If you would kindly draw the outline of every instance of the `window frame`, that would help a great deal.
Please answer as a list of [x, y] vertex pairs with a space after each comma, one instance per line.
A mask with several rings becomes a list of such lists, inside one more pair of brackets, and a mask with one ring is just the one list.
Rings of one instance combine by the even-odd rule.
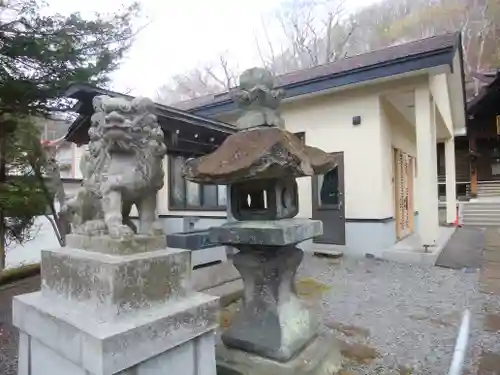
[[[184, 163], [188, 156], [181, 154], [173, 153], [171, 154], [167, 154], [168, 164], [168, 176], [167, 180], [168, 196], [168, 205], [169, 211], [226, 211], [227, 207], [227, 199], [226, 201], [226, 205], [222, 206], [217, 204], [216, 206], [205, 204], [205, 196], [203, 186], [202, 184], [197, 184], [200, 204], [198, 205], [192, 205], [188, 204], [187, 193], [187, 183], [185, 179], [183, 179], [182, 188], [184, 193], [183, 196], [183, 204], [178, 204], [174, 203], [175, 200], [173, 195], [176, 176], [174, 176], [174, 159], [178, 157], [184, 158]], [[213, 185], [217, 187], [215, 196], [218, 203], [219, 200], [219, 185]]]

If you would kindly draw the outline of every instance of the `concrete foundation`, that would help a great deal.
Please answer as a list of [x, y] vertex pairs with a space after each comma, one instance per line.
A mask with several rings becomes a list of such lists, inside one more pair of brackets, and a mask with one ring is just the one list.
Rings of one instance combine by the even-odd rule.
[[455, 231], [456, 227], [439, 227], [439, 235], [435, 245], [427, 248], [427, 249], [423, 247], [422, 242], [418, 234], [412, 234], [391, 247], [383, 251], [382, 258], [383, 259], [400, 263], [415, 264], [420, 264], [430, 266], [434, 266], [437, 259]]
[[[90, 375], [179, 373], [190, 375], [215, 375], [214, 331], [218, 323], [218, 298], [193, 291], [189, 283], [191, 270], [189, 251], [178, 249], [169, 249], [141, 252], [141, 248], [157, 248], [157, 239], [152, 239], [153, 243], [115, 243], [111, 245], [118, 253], [109, 254], [109, 248], [100, 252], [93, 242], [91, 250], [67, 248], [42, 252], [42, 291], [15, 297], [13, 303], [13, 324], [20, 329], [19, 361], [19, 375]], [[69, 243], [82, 243], [84, 239], [72, 238]]]

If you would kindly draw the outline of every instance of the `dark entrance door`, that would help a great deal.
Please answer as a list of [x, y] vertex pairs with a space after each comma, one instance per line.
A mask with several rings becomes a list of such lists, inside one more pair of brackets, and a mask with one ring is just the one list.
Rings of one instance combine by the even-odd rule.
[[315, 238], [314, 242], [319, 243], [345, 245], [345, 221], [344, 190], [344, 167], [343, 152], [331, 153], [337, 157], [337, 167], [324, 175], [312, 176], [312, 219], [323, 221], [323, 235]]

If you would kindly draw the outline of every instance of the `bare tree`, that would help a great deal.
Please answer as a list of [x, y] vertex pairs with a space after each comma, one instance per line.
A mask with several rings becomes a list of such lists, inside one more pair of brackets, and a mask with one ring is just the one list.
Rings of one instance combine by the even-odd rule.
[[[255, 40], [256, 50], [262, 65], [278, 75], [335, 61], [350, 56], [447, 32], [461, 31], [463, 35], [464, 65], [466, 76], [469, 81], [474, 81], [474, 73], [494, 68], [500, 66], [500, 0], [383, 0], [349, 14], [345, 11], [349, 4], [348, 0], [286, 0], [268, 19], [264, 19]], [[210, 64], [190, 70], [184, 74], [174, 76], [171, 81], [159, 90], [159, 99], [164, 102], [171, 103], [225, 91], [235, 85], [235, 77], [239, 70], [230, 64], [226, 54]], [[479, 83], [475, 81], [475, 91], [479, 90]]]
[[[384, 21], [379, 27], [379, 32], [373, 33], [373, 28], [364, 32], [363, 37], [367, 38], [370, 33], [382, 44], [391, 45], [419, 39], [447, 32], [461, 31], [464, 55], [464, 68], [467, 79], [474, 81], [475, 91], [479, 90], [479, 83], [472, 73], [493, 68], [500, 63], [500, 44], [498, 40], [498, 35], [500, 31], [500, 3], [496, 0], [391, 0], [387, 0], [366, 9], [365, 19], [360, 23], [363, 30], [370, 21], [370, 13], [373, 24], [382, 14]], [[355, 39], [361, 39], [358, 34]], [[358, 13], [357, 17], [364, 16]]]
[[191, 69], [184, 73], [173, 76], [167, 84], [161, 86], [157, 92], [157, 101], [166, 104], [171, 104], [200, 97], [206, 95], [227, 91], [236, 85], [236, 80], [238, 72], [237, 67], [229, 63], [228, 53], [224, 53], [219, 55], [216, 60], [201, 66]]
[[[287, 0], [280, 8], [270, 15], [271, 21], [270, 27], [263, 21], [261, 29], [262, 35], [256, 35], [256, 48], [261, 60], [262, 65], [269, 69], [277, 75], [334, 61], [346, 56], [348, 47], [356, 26], [353, 18], [345, 16], [345, 0]], [[236, 85], [236, 78], [239, 71], [236, 65], [231, 64], [227, 52], [208, 64], [191, 69], [184, 73], [173, 76], [170, 81], [158, 89], [157, 100], [166, 104], [170, 104], [211, 94], [227, 91]], [[274, 31], [271, 39], [269, 28]]]
[[268, 26], [263, 21], [262, 30], [263, 36], [256, 38], [256, 44], [262, 64], [277, 74], [282, 74], [296, 70], [304, 69], [338, 60], [345, 57], [348, 53], [349, 44], [357, 25], [354, 19], [346, 15], [345, 8], [346, 0], [288, 0], [272, 16], [278, 25], [271, 25], [282, 35], [276, 35], [274, 40], [270, 40]]

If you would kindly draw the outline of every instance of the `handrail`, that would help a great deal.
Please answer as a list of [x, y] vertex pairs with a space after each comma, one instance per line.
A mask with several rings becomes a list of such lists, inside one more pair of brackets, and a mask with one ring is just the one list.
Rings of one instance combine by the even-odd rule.
[[451, 365], [449, 370], [448, 375], [460, 375], [462, 372], [469, 336], [470, 324], [471, 316], [470, 312], [467, 308], [463, 315], [452, 359]]

